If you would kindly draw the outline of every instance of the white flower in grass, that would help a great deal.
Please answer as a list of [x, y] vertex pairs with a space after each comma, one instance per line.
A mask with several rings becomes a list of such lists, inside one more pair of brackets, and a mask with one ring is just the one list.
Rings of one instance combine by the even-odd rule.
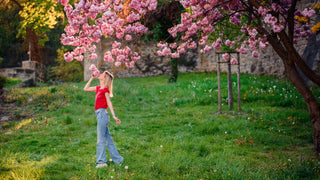
[[225, 131], [225, 134], [227, 134], [227, 131]]
[[128, 168], [128, 166], [125, 166], [126, 171]]
[[291, 159], [288, 159], [289, 162], [291, 162]]
[[113, 179], [113, 176], [109, 177], [112, 179]]
[[160, 145], [161, 148], [163, 148], [163, 145]]
[[112, 159], [109, 159], [110, 162], [112, 162]]
[[115, 169], [112, 169], [112, 171], [115, 171]]

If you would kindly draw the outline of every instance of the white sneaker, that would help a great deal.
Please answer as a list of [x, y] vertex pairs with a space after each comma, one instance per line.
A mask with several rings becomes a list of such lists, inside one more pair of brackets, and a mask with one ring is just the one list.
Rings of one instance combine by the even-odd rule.
[[96, 164], [96, 168], [100, 168], [107, 167], [107, 164], [105, 163], [98, 163], [100, 164]]

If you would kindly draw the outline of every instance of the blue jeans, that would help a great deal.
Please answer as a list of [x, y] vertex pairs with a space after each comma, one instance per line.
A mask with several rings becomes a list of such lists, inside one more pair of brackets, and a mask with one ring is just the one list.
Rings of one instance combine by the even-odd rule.
[[109, 132], [108, 126], [109, 120], [109, 116], [105, 108], [101, 108], [95, 111], [95, 112], [97, 119], [97, 160], [96, 164], [101, 163], [106, 163], [106, 145], [107, 147], [110, 155], [114, 163], [118, 164], [122, 162], [124, 158], [120, 156], [115, 145]]

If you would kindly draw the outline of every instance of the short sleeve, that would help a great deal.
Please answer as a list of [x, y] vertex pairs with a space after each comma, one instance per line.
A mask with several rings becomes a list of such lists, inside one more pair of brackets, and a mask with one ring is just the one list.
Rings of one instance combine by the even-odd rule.
[[104, 88], [103, 91], [105, 93], [110, 93], [108, 88]]

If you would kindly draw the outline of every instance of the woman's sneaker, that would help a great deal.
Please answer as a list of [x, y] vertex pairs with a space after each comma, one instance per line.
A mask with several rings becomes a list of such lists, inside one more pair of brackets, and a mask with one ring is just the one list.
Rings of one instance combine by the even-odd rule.
[[105, 163], [98, 163], [100, 164], [96, 164], [96, 168], [100, 168], [107, 167], [107, 164]]

